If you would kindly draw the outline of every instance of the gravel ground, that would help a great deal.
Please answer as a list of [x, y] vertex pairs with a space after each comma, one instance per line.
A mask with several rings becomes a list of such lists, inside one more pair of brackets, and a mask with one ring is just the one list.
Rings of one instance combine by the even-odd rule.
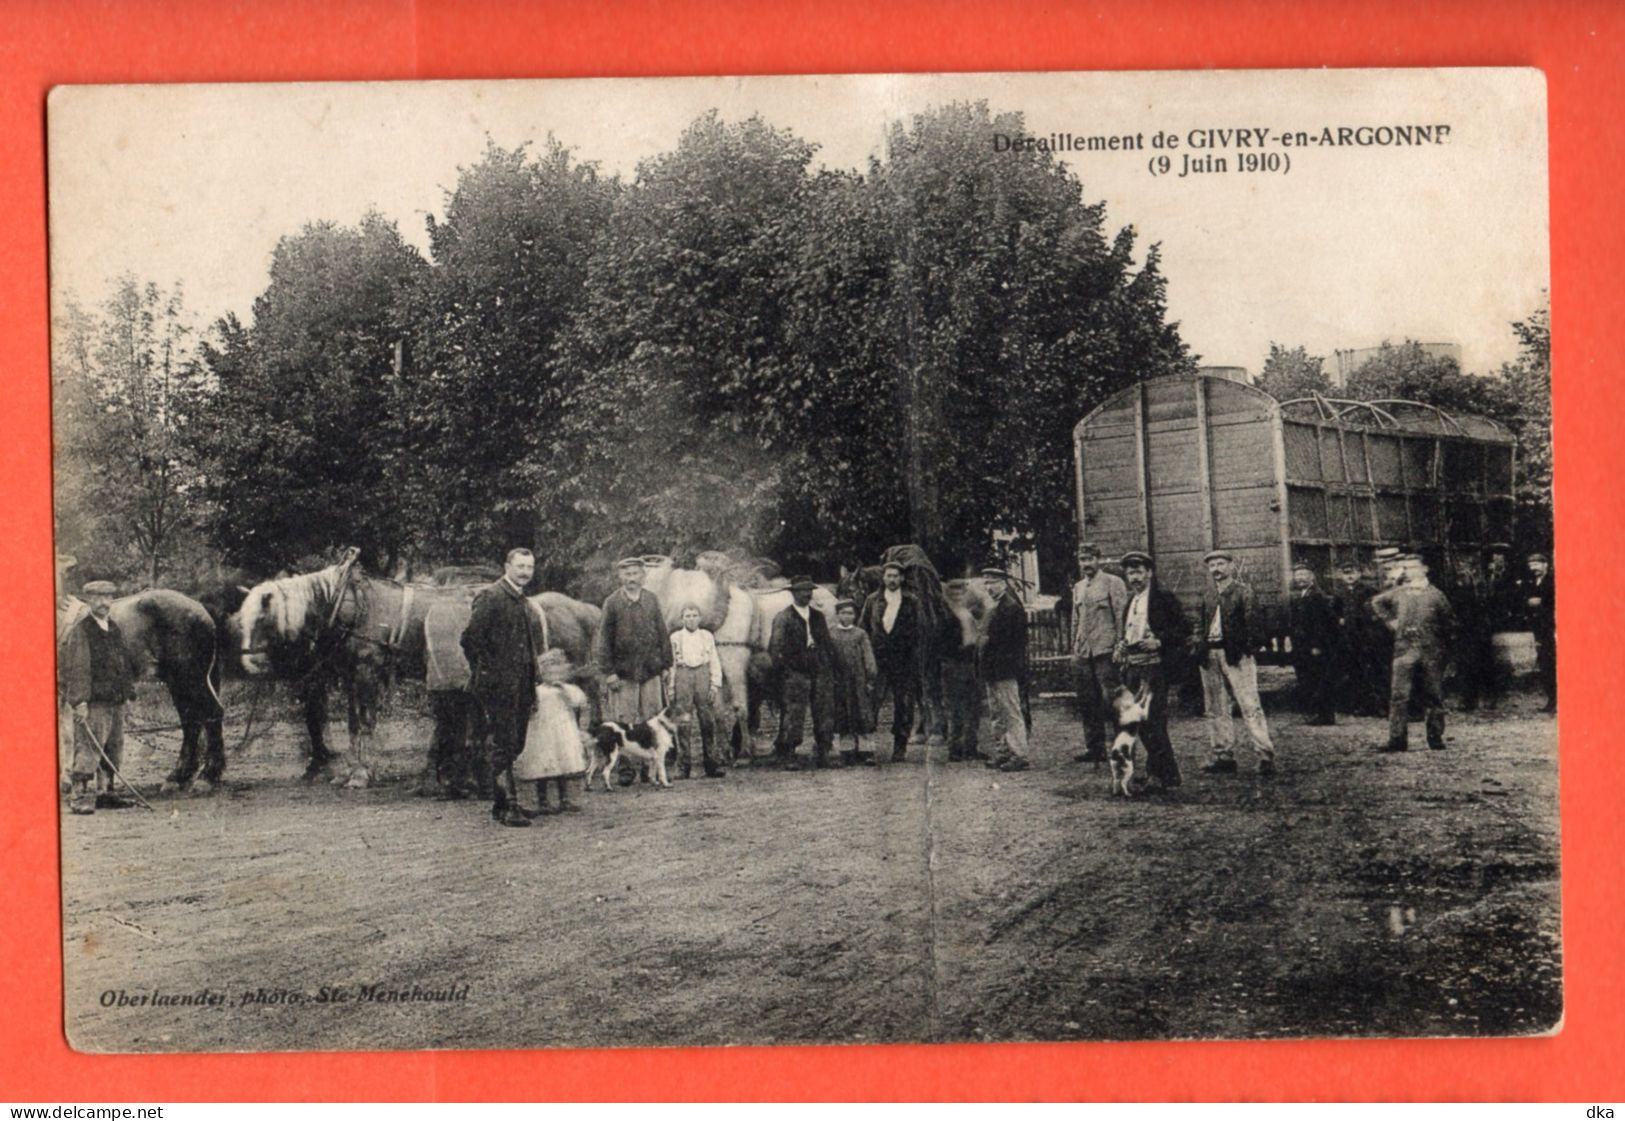
[[[151, 797], [159, 813], [133, 809], [62, 818], [67, 1036], [87, 1051], [212, 1051], [992, 1040], [1526, 1034], [1550, 1031], [1561, 1019], [1556, 730], [1531, 697], [1518, 697], [1492, 717], [1451, 715], [1448, 751], [1374, 755], [1381, 722], [1349, 719], [1334, 729], [1305, 727], [1278, 694], [1268, 696], [1281, 771], [1261, 779], [1244, 747], [1239, 776], [1203, 776], [1204, 724], [1179, 718], [1172, 733], [1188, 781], [1175, 798], [1111, 798], [1106, 771], [1071, 761], [1080, 737], [1069, 704], [1043, 701], [1035, 710], [1032, 771], [1011, 776], [931, 756], [871, 769], [796, 774], [742, 765], [725, 777], [587, 795], [585, 812], [514, 830], [494, 827], [483, 805], [414, 797], [429, 725], [413, 703], [398, 703], [385, 727], [379, 782], [362, 792], [302, 783], [301, 729], [266, 716], [213, 795]], [[128, 773], [143, 789], [155, 788], [173, 758], [172, 733], [131, 745]], [[443, 1000], [378, 998], [414, 986]]]

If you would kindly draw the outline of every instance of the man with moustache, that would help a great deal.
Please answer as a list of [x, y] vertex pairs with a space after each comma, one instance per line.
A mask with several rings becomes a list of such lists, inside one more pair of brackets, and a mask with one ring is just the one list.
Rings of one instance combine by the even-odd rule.
[[1077, 555], [1080, 577], [1072, 589], [1073, 634], [1071, 664], [1083, 724], [1085, 751], [1074, 756], [1075, 761], [1096, 762], [1105, 761], [1108, 731], [1114, 735], [1111, 699], [1119, 684], [1114, 654], [1121, 639], [1128, 596], [1123, 579], [1100, 569], [1100, 550], [1087, 541], [1079, 545]]
[[1521, 590], [1525, 615], [1535, 640], [1538, 678], [1546, 695], [1545, 713], [1555, 713], [1557, 706], [1557, 687], [1555, 641], [1555, 582], [1548, 557], [1541, 553], [1531, 553], [1527, 560], [1529, 575]]
[[1148, 689], [1147, 719], [1140, 729], [1141, 740], [1145, 745], [1151, 790], [1169, 791], [1181, 785], [1181, 776], [1168, 733], [1168, 666], [1179, 657], [1189, 637], [1190, 625], [1176, 598], [1155, 583], [1153, 557], [1141, 551], [1130, 551], [1121, 559], [1129, 599], [1125, 610], [1124, 633], [1114, 656], [1122, 668], [1124, 686], [1138, 695], [1142, 688]]
[[1429, 582], [1426, 565], [1418, 555], [1401, 557], [1406, 578], [1372, 600], [1372, 612], [1387, 625], [1394, 638], [1388, 740], [1375, 749], [1386, 753], [1407, 751], [1409, 709], [1413, 689], [1417, 690], [1425, 713], [1427, 742], [1430, 749], [1444, 750], [1445, 713], [1443, 707], [1443, 684], [1445, 665], [1455, 628], [1454, 615], [1447, 597]]
[[1192, 645], [1203, 660], [1201, 670], [1212, 758], [1202, 769], [1209, 774], [1236, 773], [1238, 769], [1234, 754], [1234, 730], [1230, 706], [1232, 698], [1239, 708], [1258, 761], [1258, 774], [1265, 776], [1275, 773], [1275, 752], [1258, 691], [1255, 652], [1264, 645], [1265, 635], [1251, 588], [1234, 577], [1232, 553], [1217, 548], [1203, 558], [1213, 583], [1204, 593], [1201, 621]]
[[834, 653], [826, 618], [810, 604], [816, 585], [809, 576], [796, 576], [789, 587], [793, 601], [773, 619], [768, 649], [782, 680], [783, 712], [775, 745], [775, 756], [787, 771], [803, 769], [795, 754], [801, 742], [810, 707], [815, 747], [812, 765], [817, 768], [839, 769], [844, 765], [832, 753], [834, 737]]
[[502, 826], [527, 827], [531, 820], [520, 807], [512, 765], [523, 749], [529, 718], [536, 702], [540, 657], [546, 646], [541, 615], [526, 597], [524, 590], [534, 576], [534, 555], [526, 548], [514, 548], [505, 557], [503, 576], [478, 594], [460, 641], [471, 670], [470, 689], [479, 703], [489, 735], [489, 759], [494, 792], [492, 816]]
[[903, 587], [904, 569], [900, 563], [886, 562], [882, 573], [883, 587], [865, 597], [858, 623], [868, 635], [880, 673], [875, 689], [876, 705], [882, 695], [890, 692], [893, 709], [892, 732], [893, 744], [892, 762], [905, 759], [908, 741], [913, 728], [919, 669], [919, 644], [923, 619], [917, 598]]
[[[129, 804], [113, 792], [114, 773], [122, 762], [124, 705], [134, 699], [135, 664], [123, 635], [109, 613], [117, 589], [110, 581], [87, 582], [80, 592], [91, 610], [72, 628], [63, 648], [61, 670], [62, 691], [74, 717], [73, 751], [69, 769], [70, 791], [69, 810], [75, 814], [93, 814], [96, 808], [123, 808]], [[95, 789], [98, 772], [104, 776], [107, 790], [99, 795]]]
[[1307, 715], [1306, 724], [1323, 726], [1334, 725], [1333, 698], [1332, 652], [1337, 639], [1338, 605], [1318, 588], [1313, 570], [1305, 565], [1297, 565], [1293, 572], [1293, 589], [1289, 602], [1289, 630], [1292, 660], [1298, 684], [1300, 704]]

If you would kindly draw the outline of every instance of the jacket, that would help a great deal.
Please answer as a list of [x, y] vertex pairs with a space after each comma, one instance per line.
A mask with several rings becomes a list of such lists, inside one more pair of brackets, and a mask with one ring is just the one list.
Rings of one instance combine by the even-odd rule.
[[1013, 679], [1019, 682], [1025, 678], [1026, 658], [1027, 619], [1025, 609], [1016, 597], [1006, 592], [987, 615], [985, 633], [979, 659], [979, 672], [983, 681], [992, 682]]
[[1104, 571], [1097, 571], [1092, 578], [1075, 582], [1072, 591], [1072, 654], [1081, 657], [1098, 657], [1112, 654], [1122, 636], [1127, 607], [1130, 597], [1123, 579]]
[[1253, 591], [1250, 586], [1231, 578], [1222, 592], [1210, 584], [1203, 592], [1202, 615], [1197, 624], [1196, 638], [1205, 646], [1215, 612], [1219, 611], [1221, 623], [1221, 646], [1227, 663], [1235, 665], [1244, 657], [1249, 657], [1264, 644], [1263, 630], [1256, 610]]
[[[808, 677], [831, 672], [833, 654], [828, 624], [822, 613], [816, 608], [808, 608], [809, 622], [803, 622], [794, 605], [785, 607], [773, 620], [769, 645], [769, 652], [776, 667], [783, 671], [798, 673]], [[808, 623], [811, 627], [812, 645], [808, 645]]]
[[474, 601], [469, 622], [459, 640], [471, 669], [470, 690], [489, 696], [502, 696], [533, 691], [538, 680], [537, 661], [545, 646], [541, 617], [535, 607], [504, 578], [481, 590]]
[[658, 597], [651, 590], [643, 589], [636, 603], [629, 600], [623, 591], [617, 590], [604, 601], [601, 621], [594, 643], [595, 660], [604, 675], [614, 674], [633, 682], [642, 683], [664, 672], [672, 663], [671, 640]]
[[91, 614], [87, 614], [69, 633], [64, 645], [60, 669], [62, 689], [68, 705], [75, 705], [86, 702], [119, 703], [134, 699], [135, 667], [122, 631], [110, 618], [104, 631]]
[[883, 620], [886, 607], [884, 591], [871, 592], [865, 599], [858, 624], [869, 636], [875, 658], [880, 662], [913, 658], [920, 636], [921, 614], [919, 602], [911, 592], [904, 590], [892, 631], [888, 634], [884, 629]]
[[1304, 592], [1292, 591], [1289, 601], [1289, 630], [1293, 660], [1300, 663], [1311, 655], [1311, 650], [1318, 649], [1321, 656], [1329, 656], [1338, 638], [1341, 611], [1339, 602], [1319, 589], [1313, 587]]
[[1454, 637], [1454, 613], [1444, 593], [1431, 584], [1421, 586], [1406, 584], [1381, 593], [1372, 600], [1371, 607], [1374, 614], [1386, 624], [1393, 633], [1395, 651], [1417, 650], [1443, 655]]
[[[1161, 643], [1157, 651], [1148, 651], [1135, 644], [1122, 646], [1122, 659], [1125, 664], [1142, 666], [1161, 664], [1167, 666], [1177, 675], [1177, 667], [1183, 664], [1182, 659], [1190, 633], [1189, 621], [1177, 598], [1163, 589], [1153, 580], [1147, 591], [1147, 630]], [[1126, 628], [1127, 608], [1125, 604], [1124, 619]]]
[[[1523, 608], [1528, 625], [1537, 640], [1544, 643], [1552, 642], [1555, 635], [1555, 581], [1553, 573], [1549, 571], [1538, 582], [1531, 577], [1520, 586], [1520, 604]], [[1528, 604], [1530, 599], [1539, 600], [1535, 605]]]

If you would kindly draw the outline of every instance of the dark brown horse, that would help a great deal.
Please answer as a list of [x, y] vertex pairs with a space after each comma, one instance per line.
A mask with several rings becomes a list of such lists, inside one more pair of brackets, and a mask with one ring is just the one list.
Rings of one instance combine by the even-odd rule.
[[[182, 740], [180, 754], [164, 785], [166, 790], [189, 789], [208, 790], [221, 780], [225, 766], [223, 739], [223, 708], [220, 697], [222, 662], [217, 644], [216, 623], [201, 603], [169, 589], [151, 589], [113, 601], [110, 618], [118, 625], [142, 675], [156, 678], [167, 686], [178, 716]], [[71, 597], [62, 602], [58, 615], [58, 645], [89, 610], [87, 604]]]

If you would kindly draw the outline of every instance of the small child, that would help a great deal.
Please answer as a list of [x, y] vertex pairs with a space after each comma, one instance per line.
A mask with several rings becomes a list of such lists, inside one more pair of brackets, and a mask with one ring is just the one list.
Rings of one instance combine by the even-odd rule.
[[[586, 773], [586, 761], [580, 720], [588, 705], [584, 692], [569, 681], [572, 668], [564, 651], [554, 648], [545, 652], [538, 661], [541, 682], [536, 689], [537, 704], [529, 722], [524, 749], [512, 766], [515, 780], [536, 780], [538, 814], [577, 812], [582, 808], [570, 798], [569, 788], [574, 779]], [[549, 779], [556, 784], [558, 801], [556, 809], [548, 806], [546, 789]]]
[[672, 659], [669, 686], [672, 714], [679, 730], [680, 778], [691, 778], [694, 750], [694, 723], [697, 722], [702, 745], [704, 774], [710, 779], [725, 775], [717, 741], [715, 713], [723, 682], [722, 670], [712, 633], [700, 627], [701, 613], [697, 604], [686, 604], [680, 614], [682, 628], [671, 633]]
[[876, 730], [876, 717], [873, 693], [878, 674], [878, 668], [867, 631], [856, 626], [857, 606], [853, 600], [843, 599], [836, 604], [837, 625], [830, 631], [834, 654], [835, 698], [834, 727], [837, 736], [851, 736], [853, 748], [843, 754], [848, 763], [874, 765], [873, 751], [865, 751], [865, 737]]

